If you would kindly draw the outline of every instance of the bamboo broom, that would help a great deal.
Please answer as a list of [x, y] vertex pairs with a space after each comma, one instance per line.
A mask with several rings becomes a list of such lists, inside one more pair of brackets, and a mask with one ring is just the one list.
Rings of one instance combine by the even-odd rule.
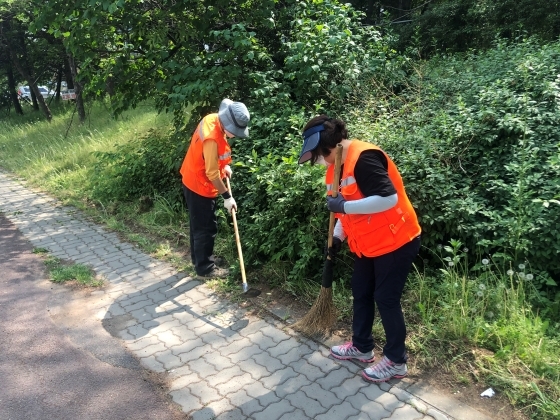
[[[337, 312], [334, 305], [332, 293], [333, 271], [333, 263], [327, 251], [327, 256], [323, 268], [321, 289], [318, 298], [307, 314], [301, 319], [293, 325], [293, 328], [306, 334], [311, 335], [325, 334], [329, 333], [337, 317]], [[343, 148], [341, 144], [338, 144], [335, 150], [335, 158], [334, 177], [332, 191], [332, 197], [337, 197], [339, 188], [342, 153]], [[329, 221], [328, 237], [327, 244], [328, 248], [332, 247], [335, 219], [335, 215], [331, 211]]]

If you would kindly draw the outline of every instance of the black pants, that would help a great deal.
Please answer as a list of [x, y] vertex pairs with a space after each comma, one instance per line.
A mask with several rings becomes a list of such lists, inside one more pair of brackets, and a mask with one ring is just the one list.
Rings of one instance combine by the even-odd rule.
[[374, 320], [375, 306], [377, 304], [386, 338], [386, 344], [383, 349], [383, 354], [395, 363], [404, 363], [407, 359], [405, 346], [406, 328], [400, 301], [406, 280], [413, 262], [419, 251], [420, 245], [420, 236], [392, 252], [378, 257], [356, 257], [352, 277], [353, 309], [353, 344], [362, 352], [368, 352], [374, 348], [374, 340], [372, 334], [372, 329]]
[[192, 191], [183, 184], [183, 190], [188, 209], [190, 226], [190, 239], [191, 259], [197, 274], [202, 275], [209, 273], [215, 266], [213, 252], [215, 239], [217, 234], [217, 218], [215, 213], [216, 205], [216, 199], [202, 196]]

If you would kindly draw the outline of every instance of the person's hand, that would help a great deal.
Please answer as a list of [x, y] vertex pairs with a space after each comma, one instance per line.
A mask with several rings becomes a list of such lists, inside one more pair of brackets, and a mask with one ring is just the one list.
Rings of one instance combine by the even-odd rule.
[[338, 194], [336, 198], [334, 198], [331, 196], [327, 196], [327, 206], [329, 210], [330, 211], [336, 213], [346, 213], [344, 209], [344, 205], [346, 201], [341, 194]]
[[231, 179], [232, 175], [232, 170], [229, 164], [224, 167], [224, 171], [227, 178]]
[[325, 248], [325, 254], [332, 260], [334, 260], [339, 252], [340, 252], [342, 245], [342, 241], [339, 237], [333, 236], [332, 246], [328, 248], [328, 242]]
[[236, 212], [237, 210], [237, 206], [235, 201], [233, 197], [231, 197], [227, 199], [224, 199], [224, 206], [228, 211], [231, 215], [233, 208]]

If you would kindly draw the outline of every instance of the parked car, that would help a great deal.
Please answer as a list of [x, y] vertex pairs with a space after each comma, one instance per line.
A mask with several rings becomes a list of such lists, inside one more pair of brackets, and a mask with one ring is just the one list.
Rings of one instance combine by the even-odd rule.
[[[31, 101], [31, 91], [29, 87], [30, 86], [20, 86], [18, 89], [18, 96], [20, 100]], [[54, 95], [53, 94], [46, 86], [38, 86], [38, 88], [42, 96], [46, 99]]]
[[75, 90], [73, 89], [68, 89], [65, 91], [61, 92], [62, 101], [63, 100], [75, 100], [76, 98]]
[[30, 89], [28, 86], [20, 86], [17, 91], [18, 97], [21, 100], [19, 101], [24, 100], [29, 101], [31, 100], [31, 96]]

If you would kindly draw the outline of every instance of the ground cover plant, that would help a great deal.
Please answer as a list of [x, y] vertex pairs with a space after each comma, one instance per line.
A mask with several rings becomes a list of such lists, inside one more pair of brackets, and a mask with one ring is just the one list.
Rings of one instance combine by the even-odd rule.
[[529, 265], [515, 263], [504, 255], [483, 258], [479, 253], [466, 247], [458, 240], [452, 240], [449, 245], [437, 248], [433, 252], [441, 262], [439, 272], [418, 270], [411, 280], [405, 298], [405, 306], [410, 317], [415, 319], [410, 345], [416, 352], [423, 355], [420, 362], [437, 369], [441, 369], [454, 375], [459, 382], [483, 382], [505, 393], [517, 407], [524, 407], [525, 412], [538, 418], [557, 418], [560, 413], [558, 402], [560, 395], [560, 373], [557, 354], [560, 346], [557, 323], [545, 316], [541, 316], [531, 302], [539, 299], [539, 291], [534, 282], [535, 277]]
[[99, 287], [103, 285], [103, 281], [97, 278], [96, 277], [94, 272], [88, 267], [82, 264], [69, 264], [53, 256], [48, 254], [48, 250], [44, 248], [34, 248], [33, 253], [41, 255], [44, 257], [44, 263], [47, 269], [51, 281], [55, 283], [59, 283], [74, 282], [78, 285], [88, 287]]

